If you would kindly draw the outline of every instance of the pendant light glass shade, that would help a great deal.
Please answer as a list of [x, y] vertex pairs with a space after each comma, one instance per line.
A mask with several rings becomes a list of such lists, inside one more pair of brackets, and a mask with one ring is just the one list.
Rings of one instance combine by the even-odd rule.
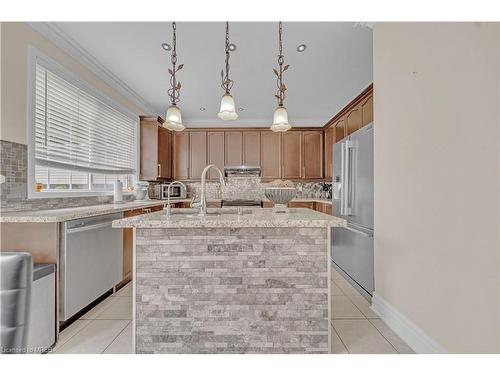
[[238, 118], [238, 114], [236, 112], [235, 104], [234, 100], [232, 96], [228, 94], [226, 94], [222, 97], [221, 102], [221, 104], [219, 114], [218, 112], [218, 117], [223, 120], [235, 120]]
[[165, 125], [166, 128], [173, 131], [182, 131], [186, 128], [185, 127], [182, 123], [181, 113], [179, 108], [175, 105], [171, 105], [168, 109], [166, 114]]
[[278, 106], [274, 112], [273, 118], [273, 122], [271, 126], [271, 130], [275, 132], [285, 132], [292, 128], [291, 127], [291, 126], [288, 122], [288, 117], [287, 113], [286, 108], [282, 106]]

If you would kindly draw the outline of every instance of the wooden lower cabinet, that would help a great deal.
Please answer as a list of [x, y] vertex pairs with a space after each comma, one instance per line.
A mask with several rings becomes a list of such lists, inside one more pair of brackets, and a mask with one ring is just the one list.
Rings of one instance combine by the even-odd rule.
[[307, 208], [313, 210], [314, 210], [314, 208], [315, 202], [290, 202], [288, 205], [288, 207], [293, 208]]
[[332, 204], [325, 203], [315, 202], [315, 210], [329, 215], [332, 215]]
[[[327, 214], [332, 215], [332, 205], [327, 203], [311, 201], [293, 201], [288, 204], [288, 208], [306, 208]], [[271, 208], [274, 206], [272, 202], [266, 201], [262, 204], [264, 208]]]
[[[118, 285], [123, 285], [128, 281], [132, 280], [133, 274], [133, 228], [123, 228], [123, 240], [122, 281]], [[158, 211], [163, 209], [163, 205], [157, 205], [159, 206], [129, 210], [124, 212], [123, 217], [126, 218], [130, 217]]]

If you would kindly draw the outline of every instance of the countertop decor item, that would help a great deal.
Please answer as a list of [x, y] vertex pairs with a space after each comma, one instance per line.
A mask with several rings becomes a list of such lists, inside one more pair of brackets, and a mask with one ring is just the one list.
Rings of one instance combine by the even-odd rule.
[[183, 68], [183, 63], [177, 66], [176, 37], [176, 23], [174, 22], [172, 23], [173, 33], [173, 38], [171, 60], [172, 66], [171, 70], [169, 67], [168, 71], [171, 75], [170, 80], [171, 88], [167, 91], [170, 98], [171, 104], [166, 113], [165, 126], [167, 129], [175, 131], [181, 131], [185, 129], [185, 127], [182, 123], [181, 111], [176, 104], [179, 100], [181, 85], [181, 83], [177, 81], [176, 73]]
[[277, 84], [278, 90], [275, 96], [278, 102], [278, 106], [275, 110], [273, 118], [273, 122], [270, 129], [275, 132], [285, 132], [291, 128], [291, 126], [288, 121], [288, 117], [286, 109], [283, 104], [285, 97], [285, 92], [287, 89], [283, 81], [283, 73], [289, 68], [288, 64], [283, 67], [284, 61], [284, 56], [282, 50], [282, 22], [279, 22], [279, 47], [278, 60], [279, 70], [273, 69], [273, 70], [277, 77]]
[[287, 208], [287, 204], [296, 196], [297, 192], [296, 187], [289, 187], [279, 186], [281, 187], [274, 186], [264, 187], [264, 193], [267, 198], [272, 202], [273, 202], [274, 206], [273, 213], [288, 213], [289, 209]]
[[229, 78], [229, 72], [230, 68], [229, 63], [230, 54], [229, 29], [229, 22], [226, 22], [225, 43], [225, 75], [223, 70], [221, 70], [221, 75], [222, 83], [221, 85], [225, 92], [221, 100], [220, 110], [218, 114], [218, 117], [223, 120], [236, 120], [238, 117], [235, 106], [234, 100], [230, 93], [230, 91], [234, 83], [234, 81]]
[[137, 182], [134, 187], [134, 193], [135, 200], [140, 201], [149, 200], [148, 191], [149, 183], [145, 182]]

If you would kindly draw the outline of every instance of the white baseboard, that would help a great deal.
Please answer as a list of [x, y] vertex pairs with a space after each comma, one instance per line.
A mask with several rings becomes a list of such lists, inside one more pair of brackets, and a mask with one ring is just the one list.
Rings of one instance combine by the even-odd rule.
[[387, 302], [375, 293], [374, 292], [372, 299], [371, 309], [394, 331], [417, 353], [436, 354], [443, 354], [448, 353], [444, 347], [443, 347], [433, 339], [426, 333]]

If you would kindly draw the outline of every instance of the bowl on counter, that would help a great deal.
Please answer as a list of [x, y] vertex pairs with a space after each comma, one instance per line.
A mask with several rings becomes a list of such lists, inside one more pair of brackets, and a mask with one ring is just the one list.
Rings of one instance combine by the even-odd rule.
[[141, 201], [145, 200], [149, 200], [148, 192], [148, 188], [149, 184], [147, 183], [141, 182], [137, 182], [134, 187], [134, 191], [133, 192], [135, 199], [136, 200]]
[[297, 194], [297, 189], [294, 187], [265, 187], [264, 192], [265, 196], [274, 204], [274, 213], [288, 213], [289, 211], [287, 205]]

